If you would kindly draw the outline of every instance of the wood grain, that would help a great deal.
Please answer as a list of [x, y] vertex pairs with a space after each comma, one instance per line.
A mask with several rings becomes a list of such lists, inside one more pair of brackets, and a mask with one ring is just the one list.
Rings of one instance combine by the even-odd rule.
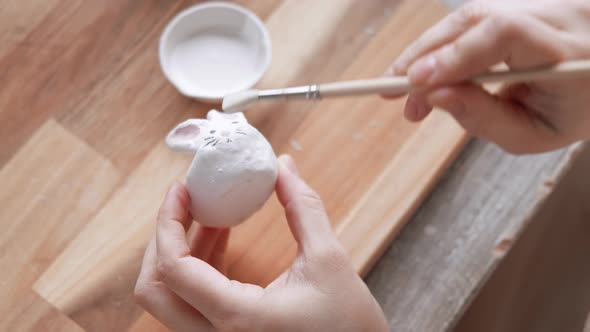
[[[4, 124], [0, 133], [0, 140], [6, 145], [0, 152], [0, 164], [6, 161], [20, 144], [42, 123], [52, 115], [68, 127], [69, 123], [60, 118], [65, 114], [71, 114], [101, 82], [110, 80], [130, 61], [138, 50], [144, 50], [147, 44], [155, 41], [159, 32], [158, 23], [164, 24], [166, 19], [178, 8], [178, 2], [153, 0], [147, 1], [98, 1], [84, 2], [68, 0], [58, 3], [36, 27], [29, 33], [24, 41], [0, 59], [0, 71], [3, 87], [0, 91], [0, 121]], [[28, 10], [20, 3], [27, 3], [20, 1], [18, 6], [20, 10]], [[104, 129], [109, 126], [96, 125]], [[85, 111], [95, 112], [92, 108]]]
[[0, 20], [3, 24], [0, 25], [0, 58], [5, 54], [12, 50], [17, 45], [21, 45], [30, 31], [36, 27], [56, 4], [58, 0], [50, 0], [39, 3], [30, 2], [4, 1], [0, 2]]
[[131, 324], [140, 315], [140, 310], [135, 304], [132, 293], [143, 255], [144, 249], [155, 228], [155, 217], [161, 201], [167, 189], [174, 180], [181, 177], [188, 167], [190, 159], [182, 155], [174, 154], [161, 142], [128, 178], [125, 184], [119, 188], [105, 205], [36, 282], [34, 288], [38, 293], [87, 330], [100, 331], [116, 326], [123, 329]]
[[527, 156], [516, 156], [505, 153], [491, 143], [474, 141], [457, 160], [416, 214], [387, 250], [366, 279], [368, 285], [382, 307], [393, 330], [406, 332], [417, 331], [434, 332], [451, 331], [478, 292], [511, 247], [501, 245], [502, 250], [496, 250], [500, 243], [514, 243], [530, 223], [531, 218], [547, 197], [549, 191], [545, 182], [557, 183], [560, 177], [576, 160], [580, 146], [575, 146], [549, 153]]
[[[202, 116], [209, 106], [180, 97], [160, 74], [155, 53], [159, 33], [170, 16], [197, 1], [70, 0], [41, 2], [0, 0], [0, 167], [9, 165], [26, 188], [20, 192], [2, 182], [0, 197], [16, 192], [22, 203], [10, 207], [0, 199], [1, 213], [19, 206], [25, 215], [36, 216], [35, 226], [50, 216], [47, 227], [33, 227], [27, 218], [0, 219], [0, 225], [10, 231], [0, 234], [0, 268], [24, 272], [23, 278], [8, 277], [0, 285], [0, 331], [79, 331], [83, 328], [30, 289], [30, 283], [52, 263], [69, 271], [82, 259], [68, 248], [77, 246], [89, 251], [106, 242], [105, 253], [112, 255], [102, 270], [92, 257], [80, 266], [101, 277], [87, 280], [76, 270], [71, 280], [81, 280], [81, 286], [68, 295], [66, 290], [52, 291], [52, 301], [63, 304], [72, 303], [69, 316], [91, 330], [165, 331], [163, 327], [146, 314], [136, 321], [117, 319], [117, 309], [135, 318], [141, 313], [131, 301], [130, 292], [142, 248], [116, 253], [105, 239], [137, 213], [145, 226], [122, 231], [118, 238], [126, 237], [139, 246], [148, 235], [153, 216], [139, 206], [117, 205], [115, 196], [133, 202], [136, 194], [158, 205], [166, 182], [182, 173], [180, 164], [189, 162], [159, 146], [163, 135], [175, 122], [190, 116]], [[530, 213], [543, 199], [544, 181], [564, 170], [564, 163], [576, 159], [570, 150], [529, 157], [512, 157], [487, 144], [475, 142], [460, 159], [379, 262], [367, 280], [395, 331], [449, 331], [501, 259], [495, 252], [496, 245], [527, 228]], [[372, 99], [347, 99], [337, 102], [277, 104], [253, 109], [247, 116], [271, 141], [277, 151], [293, 153], [305, 177], [320, 191], [339, 230], [355, 215], [371, 217], [370, 201], [387, 216], [390, 196], [371, 199], [368, 194], [396, 189], [376, 180], [396, 175], [389, 171], [398, 151], [408, 151], [397, 139], [410, 137], [420, 127], [404, 123], [399, 113], [401, 103]], [[239, 0], [262, 17], [271, 28], [275, 49], [275, 64], [261, 85], [276, 86], [379, 76], [386, 66], [413, 38], [443, 14], [434, 0], [324, 2], [321, 14], [300, 10], [299, 1]], [[253, 237], [275, 238], [288, 243], [277, 247], [288, 257], [295, 249], [274, 197], [258, 216], [236, 230], [231, 242], [232, 274], [253, 280], [264, 280], [264, 274], [248, 273], [248, 262], [260, 267], [274, 256], [264, 245], [241, 256]], [[94, 181], [93, 187], [113, 186], [110, 194], [105, 194], [84, 213], [74, 209], [79, 199], [73, 194], [56, 196], [59, 180], [42, 189], [53, 205], [39, 207], [39, 192], [32, 192], [23, 171], [32, 169], [37, 174], [51, 174], [49, 168], [56, 163], [49, 151], [64, 153], [62, 142], [87, 157], [77, 162], [83, 168], [110, 165], [106, 176], [65, 166], [69, 171], [58, 176], [64, 183]], [[45, 147], [35, 167], [19, 156], [30, 139], [42, 135], [34, 141]], [[325, 14], [330, 33], [299, 27], [306, 34], [289, 34], [288, 29], [311, 19], [311, 26], [321, 26]], [[133, 174], [164, 176], [145, 187]], [[59, 270], [50, 269], [44, 280], [57, 289]], [[24, 249], [19, 257], [23, 244], [38, 241], [51, 250]], [[69, 225], [80, 219], [74, 230], [54, 224], [59, 212]], [[81, 227], [91, 221], [99, 240], [94, 244], [93, 234]], [[439, 173], [435, 170], [430, 180], [419, 178], [430, 185]], [[300, 62], [289, 61], [290, 54], [301, 56]], [[97, 284], [105, 288], [105, 295], [92, 288]], [[413, 188], [415, 194], [422, 195], [424, 188]], [[272, 268], [285, 267], [287, 258]], [[99, 219], [97, 212], [112, 210]], [[50, 230], [66, 228], [63, 235]], [[66, 240], [78, 233], [81, 240]], [[23, 206], [27, 199], [38, 203]], [[90, 192], [75, 191], [85, 197]], [[106, 220], [108, 213], [118, 218]], [[97, 220], [107, 221], [101, 228]], [[312, 2], [300, 2], [310, 8]], [[116, 205], [123, 211], [117, 216]]]
[[559, 182], [548, 181], [545, 186], [551, 193], [545, 202], [532, 217], [527, 228], [517, 240], [507, 246], [513, 246], [463, 316], [454, 331], [459, 332], [477, 331], [484, 332], [511, 332], [524, 331], [547, 332], [553, 331], [574, 332], [581, 332], [590, 308], [590, 264], [588, 264], [588, 252], [590, 252], [590, 180], [587, 176], [587, 171], [590, 166], [590, 149], [586, 149], [578, 156], [576, 161]]
[[[388, 22], [390, 17], [401, 1], [378, 0], [369, 2], [345, 1], [287, 1], [270, 16], [267, 21], [273, 43], [273, 62], [269, 70], [258, 85], [261, 89], [337, 80], [366, 47], [383, 25]], [[285, 146], [297, 128], [316, 104], [310, 103], [278, 103], [266, 105], [258, 105], [249, 112], [249, 120], [276, 146]], [[298, 17], [306, 16], [305, 24], [299, 21]], [[339, 9], [343, 5], [348, 5], [347, 10]], [[324, 30], [331, 29], [331, 34], [327, 35]], [[377, 75], [381, 75], [383, 71], [381, 67]], [[317, 4], [321, 4], [321, 8], [316, 8]], [[323, 26], [318, 32], [318, 26]]]
[[[300, 164], [300, 172], [321, 195], [333, 223], [337, 225], [353, 210], [364, 193], [375, 179], [375, 174], [381, 174], [386, 165], [416, 131], [418, 127], [403, 120], [402, 113], [393, 111], [402, 104], [385, 103], [376, 96], [358, 99], [324, 100], [308, 111], [306, 117], [292, 137], [303, 148], [298, 151], [287, 143], [280, 151], [290, 152]], [[275, 221], [283, 219], [283, 212], [276, 204], [267, 206], [249, 225], [238, 227], [237, 231], [247, 234], [230, 243], [230, 252], [240, 252], [239, 260], [230, 266], [230, 274], [251, 282], [268, 283], [289, 265], [296, 251], [296, 247], [285, 223]], [[340, 78], [375, 76], [381, 74], [391, 61], [390, 55], [400, 51], [402, 43], [383, 43], [395, 31], [408, 36], [418, 28], [409, 24], [402, 28], [407, 13], [414, 13], [420, 4], [413, 2], [405, 2], [398, 9], [400, 16], [393, 15], [343, 74]], [[452, 124], [443, 132], [452, 134], [449, 140], [460, 146], [465, 138], [463, 131]], [[271, 252], [263, 242], [248, 243], [246, 239], [263, 236], [275, 239], [276, 244]], [[436, 19], [436, 15], [444, 10], [435, 3], [425, 3], [433, 7], [422, 17], [423, 21]], [[390, 187], [387, 203], [392, 204], [402, 197], [395, 187]], [[264, 273], [270, 269], [263, 261], [269, 260], [277, 273]], [[346, 145], [345, 149], [335, 150], [332, 142]], [[391, 218], [392, 223], [402, 225], [404, 218]], [[433, 118], [434, 124], [446, 118]], [[391, 176], [399, 178], [405, 176], [399, 173]], [[327, 166], [326, 156], [331, 156]], [[441, 157], [440, 162], [448, 159]], [[347, 116], [340, 116], [345, 111]]]
[[31, 290], [29, 290], [19, 296], [18, 302], [12, 304], [11, 310], [7, 316], [3, 316], [2, 322], [0, 322], [0, 328], [4, 331], [43, 331], [78, 332], [84, 331], [80, 326], [75, 323], [64, 314], [48, 303], [35, 292]]
[[[0, 195], [0, 226], [3, 230], [0, 239], [2, 282], [0, 286], [0, 316], [5, 317], [18, 316], [18, 312], [28, 307], [31, 302], [40, 303], [41, 307], [32, 307], [44, 311], [48, 305], [38, 299], [31, 291], [32, 284], [45, 268], [55, 259], [70, 240], [75, 237], [118, 184], [120, 178], [118, 173], [111, 163], [99, 155], [78, 138], [72, 135], [53, 120], [49, 120], [36, 133], [0, 171], [0, 181], [3, 185]], [[1, 319], [0, 330], [11, 330], [2, 328], [2, 324], [12, 324], [10, 319]], [[38, 316], [32, 315], [25, 323], [32, 324]]]
[[[145, 245], [152, 234], [156, 212], [165, 191], [173, 180], [182, 178], [191, 157], [170, 153], [161, 140], [167, 131], [183, 119], [202, 116], [211, 106], [181, 97], [160, 73], [156, 50], [160, 32], [173, 15], [196, 1], [87, 1], [66, 0], [38, 8], [19, 3], [14, 11], [30, 11], [19, 21], [14, 19], [0, 22], [0, 31], [10, 31], [10, 49], [0, 55], [0, 74], [3, 78], [0, 93], [0, 164], [12, 165], [13, 171], [23, 175], [27, 165], [18, 152], [30, 136], [48, 135], [46, 145], [64, 135], [78, 143], [89, 156], [78, 169], [70, 169], [67, 179], [80, 178], [86, 189], [55, 197], [54, 208], [49, 211], [33, 206], [32, 214], [58, 213], [67, 220], [84, 219], [75, 227], [63, 226], [50, 235], [58, 242], [44, 241], [48, 256], [24, 290], [37, 278], [34, 288], [43, 298], [26, 297], [39, 304], [36, 312], [54, 314], [57, 310], [87, 331], [161, 329], [148, 315], [142, 316], [131, 295]], [[277, 153], [293, 153], [304, 177], [322, 196], [334, 224], [360, 273], [366, 273], [466, 140], [465, 133], [448, 117], [439, 113], [420, 125], [404, 122], [401, 112], [402, 101], [387, 102], [377, 97], [306, 103], [264, 105], [248, 111], [248, 119], [268, 137]], [[273, 43], [273, 64], [259, 85], [267, 87], [381, 76], [394, 57], [413, 39], [446, 12], [436, 0], [408, 1], [291, 0], [281, 1], [242, 0], [242, 4], [251, 8], [267, 22]], [[297, 250], [275, 197], [254, 217], [234, 230], [228, 251], [231, 278], [265, 285], [288, 266]], [[88, 214], [81, 218], [74, 208], [79, 200], [92, 194], [95, 187], [110, 188], [88, 206]], [[62, 149], [43, 145], [47, 151], [34, 171], [49, 175], [50, 166], [61, 161], [49, 153]], [[16, 232], [7, 232], [0, 243], [16, 248], [22, 237]], [[108, 175], [87, 171], [104, 162], [108, 164]], [[21, 194], [23, 202], [37, 194], [28, 188]], [[16, 229], [26, 224], [13, 219], [6, 225]], [[23, 329], [33, 330], [43, 327], [43, 323], [23, 325]], [[7, 267], [14, 263], [3, 256], [0, 263]], [[61, 129], [46, 133], [46, 123]], [[19, 35], [12, 26], [27, 26]], [[32, 228], [34, 235], [43, 238], [44, 233]], [[9, 285], [20, 283], [14, 277]], [[22, 262], [35, 258], [29, 255]]]
[[[466, 141], [467, 138], [462, 128], [448, 119], [449, 115], [445, 113], [434, 113], [424, 123], [389, 163], [373, 184], [360, 199], [344, 220], [338, 226], [338, 234], [341, 241], [350, 251], [352, 262], [363, 277], [366, 275], [411, 214], [427, 193], [423, 188], [430, 188], [442, 169], [446, 169], [451, 159], [437, 158], [420, 148], [424, 142], [431, 142], [431, 148], [451, 156], [456, 156], [460, 150], [461, 145], [448, 145], [449, 141]], [[379, 198], [390, 197], [393, 192], [399, 193], [399, 198], [394, 201]], [[403, 176], [415, 172], [422, 175], [411, 179]], [[436, 140], [432, 139], [433, 133], [439, 133]]]

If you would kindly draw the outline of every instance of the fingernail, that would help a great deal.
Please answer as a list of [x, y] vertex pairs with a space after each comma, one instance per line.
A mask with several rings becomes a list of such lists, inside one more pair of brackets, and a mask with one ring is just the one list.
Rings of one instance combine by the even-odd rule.
[[280, 163], [284, 166], [291, 172], [298, 175], [298, 170], [293, 159], [290, 155], [286, 154], [283, 154], [278, 158]]
[[408, 75], [411, 83], [415, 85], [422, 85], [427, 84], [433, 74], [435, 70], [436, 62], [435, 58], [432, 56], [428, 56], [419, 60], [410, 67], [408, 71]]

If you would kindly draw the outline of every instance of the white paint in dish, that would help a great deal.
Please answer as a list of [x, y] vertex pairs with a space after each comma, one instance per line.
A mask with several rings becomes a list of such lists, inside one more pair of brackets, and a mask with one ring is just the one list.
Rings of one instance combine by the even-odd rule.
[[256, 76], [258, 69], [262, 64], [263, 57], [259, 49], [243, 35], [230, 32], [212, 30], [197, 33], [176, 45], [171, 56], [172, 73], [187, 90], [199, 90], [205, 93], [216, 95], [223, 94], [227, 91], [240, 89], [247, 85], [251, 77]]
[[242, 6], [224, 2], [207, 2], [186, 9], [173, 18], [162, 34], [159, 47], [159, 58], [162, 69], [167, 79], [184, 95], [209, 102], [219, 102], [227, 95], [251, 88], [259, 81], [271, 62], [271, 43], [267, 29], [256, 15]]
[[168, 146], [177, 151], [194, 153], [195, 155], [186, 176], [186, 184], [191, 200], [191, 213], [195, 220], [203, 225], [211, 227], [228, 227], [238, 225], [263, 206], [274, 190], [278, 172], [278, 163], [271, 145], [261, 133], [249, 124], [242, 113], [229, 114], [211, 110], [207, 115], [207, 119], [190, 119], [180, 124], [169, 133], [166, 139]]

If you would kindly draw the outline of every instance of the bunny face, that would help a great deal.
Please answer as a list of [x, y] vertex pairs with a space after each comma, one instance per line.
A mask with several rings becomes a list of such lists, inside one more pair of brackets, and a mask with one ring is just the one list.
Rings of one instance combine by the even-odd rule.
[[206, 226], [215, 227], [227, 227], [239, 224], [260, 208], [272, 193], [274, 189], [278, 171], [276, 157], [270, 144], [261, 133], [249, 124], [242, 113], [227, 114], [212, 110], [207, 113], [207, 119], [190, 119], [180, 124], [167, 135], [166, 142], [173, 150], [196, 153], [186, 176], [186, 184], [191, 200], [191, 212], [196, 221]]
[[228, 114], [222, 113], [215, 110], [208, 111], [207, 119], [190, 119], [180, 124], [169, 133], [166, 140], [169, 147], [176, 151], [196, 153], [200, 148], [210, 147], [209, 150], [220, 144], [231, 143], [241, 135], [247, 136], [252, 133], [252, 129], [257, 132], [257, 130], [250, 126], [242, 113]]

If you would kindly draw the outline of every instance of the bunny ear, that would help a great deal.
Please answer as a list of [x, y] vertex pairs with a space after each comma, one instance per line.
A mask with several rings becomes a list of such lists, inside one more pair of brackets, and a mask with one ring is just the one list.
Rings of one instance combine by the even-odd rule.
[[200, 119], [189, 119], [176, 126], [166, 137], [166, 144], [173, 150], [181, 152], [196, 152], [200, 144], [201, 139], [200, 138], [201, 129], [206, 125], [207, 121]]

